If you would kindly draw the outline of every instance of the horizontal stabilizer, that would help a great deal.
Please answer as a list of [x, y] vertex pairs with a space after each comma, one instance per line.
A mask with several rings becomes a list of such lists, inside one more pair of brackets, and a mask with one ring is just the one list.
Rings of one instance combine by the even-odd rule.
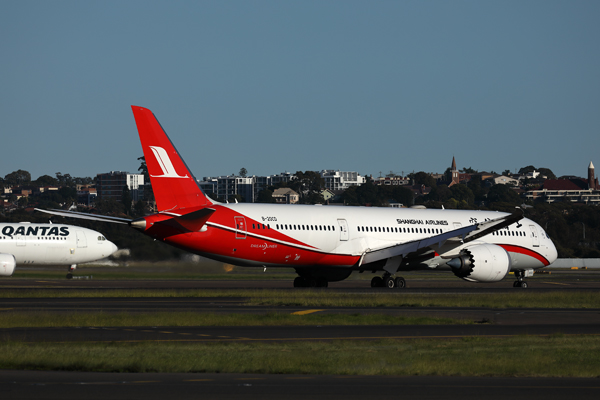
[[99, 221], [104, 222], [124, 224], [128, 224], [132, 221], [131, 219], [116, 217], [85, 213], [70, 211], [51, 209], [53, 210], [46, 210], [35, 208], [35, 210], [49, 214], [54, 215], [65, 217], [81, 219]]
[[[201, 230], [211, 216], [216, 210], [211, 208], [202, 208], [202, 209], [185, 214], [177, 215], [170, 219], [169, 219], [155, 223], [155, 225], [164, 225], [172, 227], [185, 232], [196, 232]], [[168, 215], [173, 215], [170, 213], [164, 213]]]

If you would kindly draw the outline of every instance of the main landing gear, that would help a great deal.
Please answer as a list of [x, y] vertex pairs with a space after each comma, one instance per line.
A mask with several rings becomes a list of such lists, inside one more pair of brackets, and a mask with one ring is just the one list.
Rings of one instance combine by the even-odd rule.
[[294, 287], [328, 287], [328, 282], [325, 278], [319, 277], [302, 277], [300, 276], [295, 278], [293, 283]]
[[74, 272], [76, 268], [76, 264], [74, 264], [70, 266], [68, 271], [69, 271], [66, 275], [66, 279], [72, 279], [73, 277], [73, 272]]
[[403, 277], [399, 277], [393, 278], [390, 274], [386, 272], [383, 277], [375, 276], [371, 281], [371, 287], [386, 287], [391, 289], [396, 288], [406, 288], [406, 282]]
[[533, 276], [533, 270], [518, 270], [513, 273], [517, 279], [518, 280], [513, 283], [513, 287], [528, 288], [528, 283], [523, 278]]

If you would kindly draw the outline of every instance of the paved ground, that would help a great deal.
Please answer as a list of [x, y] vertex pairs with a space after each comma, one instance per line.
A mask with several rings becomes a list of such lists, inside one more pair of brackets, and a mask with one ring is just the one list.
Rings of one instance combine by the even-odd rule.
[[[441, 273], [436, 273], [439, 279], [430, 274], [413, 275], [409, 273], [405, 275], [407, 287], [403, 289], [371, 288], [369, 280], [350, 279], [339, 282], [331, 282], [328, 288], [321, 289], [336, 292], [365, 293], [382, 292], [409, 293], [414, 292], [421, 293], [425, 292], [438, 293], [478, 293], [511, 292], [522, 290], [552, 291], [559, 290], [595, 291], [600, 290], [600, 272], [588, 271], [584, 272], [554, 272], [550, 275], [538, 275], [527, 279], [529, 289], [513, 288], [514, 279], [510, 277], [495, 283], [472, 283]], [[0, 288], [24, 290], [35, 288], [73, 289], [99, 289], [103, 290], [118, 289], [229, 289], [261, 289], [304, 290], [300, 288], [292, 288], [292, 280], [284, 279], [236, 279], [234, 274], [231, 279], [170, 279], [166, 280], [156, 279], [78, 279], [68, 280], [63, 278], [57, 279], [38, 279], [0, 278]], [[430, 277], [422, 279], [423, 275]], [[369, 274], [368, 278], [375, 275]]]
[[245, 297], [209, 298], [171, 297], [169, 298], [0, 298], [0, 312], [40, 311], [57, 313], [84, 312], [95, 312], [114, 313], [127, 312], [131, 313], [160, 311], [165, 312], [177, 311], [182, 312], [208, 312], [218, 314], [244, 314], [278, 312], [278, 313], [315, 312], [326, 314], [381, 314], [414, 317], [433, 317], [470, 320], [474, 322], [498, 325], [576, 324], [600, 324], [600, 309], [563, 309], [529, 308], [497, 309], [492, 308], [422, 307], [382, 307], [366, 308], [338, 307], [320, 308], [316, 311], [301, 307], [293, 306], [282, 307], [245, 305]]
[[412, 339], [424, 338], [447, 339], [478, 336], [487, 337], [505, 337], [525, 335], [537, 335], [546, 336], [555, 334], [574, 335], [584, 334], [589, 335], [600, 335], [600, 324], [561, 324], [527, 325], [413, 325], [321, 326], [305, 326], [211, 327], [110, 327], [104, 328], [96, 327], [58, 328], [10, 328], [0, 329], [0, 340], [35, 342], [58, 342], [67, 343], [84, 341], [89, 342], [131, 343], [136, 342], [269, 342], [309, 341], [355, 340]]
[[262, 400], [266, 398], [299, 399], [321, 399], [342, 398], [346, 400], [383, 399], [442, 399], [447, 400], [484, 399], [488, 400], [575, 399], [581, 400], [598, 399], [600, 395], [600, 381], [596, 379], [558, 378], [493, 378], [397, 376], [329, 376], [233, 374], [199, 374], [103, 373], [26, 371], [0, 371], [0, 392], [5, 399], [24, 400], [50, 399], [67, 400], [174, 399], [182, 400], [193, 399], [235, 399]]
[[[2, 398], [13, 399], [154, 399], [229, 398], [262, 399], [275, 396], [290, 399], [313, 399], [342, 397], [346, 400], [372, 398], [425, 398], [456, 399], [472, 398], [501, 399], [562, 398], [597, 399], [600, 395], [600, 379], [544, 378], [401, 377], [216, 374], [151, 374], [20, 371], [0, 371], [0, 391]], [[227, 341], [271, 341], [432, 337], [445, 338], [480, 335], [491, 336], [570, 334], [600, 334], [600, 309], [512, 309], [460, 308], [329, 308], [318, 312], [327, 313], [370, 313], [419, 316], [436, 316], [468, 319], [483, 323], [472, 325], [432, 326], [272, 327], [197, 327], [157, 328], [152, 327], [0, 329], [0, 340], [49, 341]], [[242, 297], [222, 298], [88, 298], [50, 299], [26, 298], [0, 299], [0, 312], [45, 311], [60, 314], [66, 312], [141, 312], [170, 310], [224, 313], [262, 313], [274, 311], [289, 313], [306, 310], [298, 307], [246, 306]], [[288, 280], [124, 280], [0, 279], [0, 289], [27, 290], [42, 288], [53, 290], [96, 289], [106, 290], [127, 289], [249, 289], [272, 288], [290, 292], [294, 290]], [[512, 280], [491, 284], [472, 284], [458, 280], [423, 280], [413, 279], [406, 290], [393, 290], [400, 296], [404, 293], [445, 293], [449, 295], [494, 292], [512, 292], [523, 290], [512, 288]], [[531, 292], [600, 291], [600, 280], [590, 275], [566, 275], [558, 277], [534, 277], [529, 280]], [[390, 291], [386, 289], [370, 289], [368, 281], [352, 280], [332, 284], [328, 290], [358, 294]]]

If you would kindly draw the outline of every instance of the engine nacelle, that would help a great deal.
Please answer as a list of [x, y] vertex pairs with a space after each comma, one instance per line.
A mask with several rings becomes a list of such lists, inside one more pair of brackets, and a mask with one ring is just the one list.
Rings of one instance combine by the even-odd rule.
[[0, 276], [11, 276], [13, 273], [16, 267], [16, 261], [13, 255], [11, 254], [0, 254]]
[[496, 282], [501, 280], [507, 275], [511, 268], [511, 260], [510, 256], [506, 250], [499, 246], [491, 244], [479, 244], [461, 250], [460, 256], [449, 261], [447, 263], [452, 269], [456, 276], [468, 281], [479, 282]]

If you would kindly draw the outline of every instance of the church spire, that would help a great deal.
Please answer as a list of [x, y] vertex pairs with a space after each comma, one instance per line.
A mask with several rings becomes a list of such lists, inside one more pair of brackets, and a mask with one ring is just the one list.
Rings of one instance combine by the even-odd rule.
[[447, 186], [450, 187], [459, 183], [459, 174], [456, 166], [455, 157], [453, 156], [451, 171], [451, 179], [452, 177], [450, 184]]
[[597, 181], [595, 177], [595, 169], [593, 164], [590, 160], [590, 163], [588, 167], [588, 188], [593, 190], [598, 189], [598, 186]]

